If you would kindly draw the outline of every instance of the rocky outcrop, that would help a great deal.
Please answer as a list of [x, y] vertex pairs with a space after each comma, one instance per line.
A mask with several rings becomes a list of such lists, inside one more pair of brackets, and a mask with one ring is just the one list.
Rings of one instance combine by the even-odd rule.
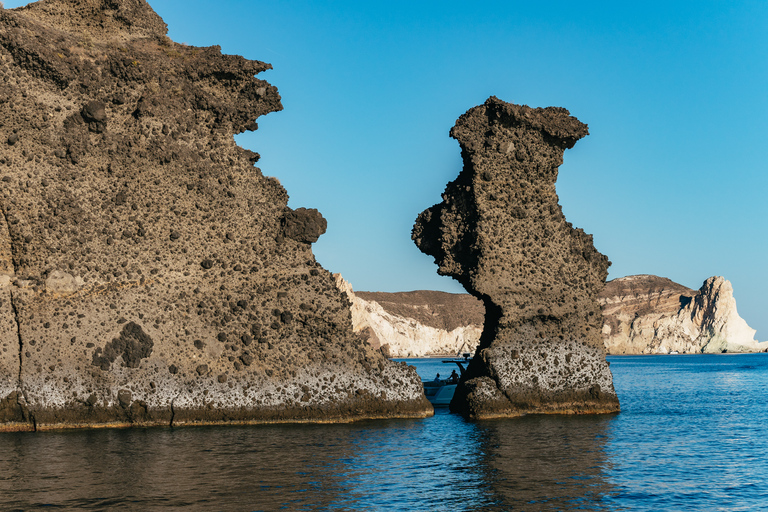
[[596, 296], [605, 284], [609, 262], [592, 244], [592, 237], [565, 221], [554, 187], [564, 151], [587, 133], [587, 127], [561, 108], [536, 109], [509, 104], [493, 97], [461, 116], [450, 133], [461, 145], [464, 166], [457, 179], [447, 185], [442, 202], [420, 213], [413, 230], [413, 240], [422, 251], [434, 257], [441, 275], [452, 276], [485, 305], [486, 317], [479, 348], [455, 394], [451, 409], [472, 418], [512, 416], [528, 413], [600, 413], [618, 411], [619, 407], [601, 337], [602, 318]]
[[346, 293], [351, 303], [353, 329], [367, 340], [373, 347], [381, 350], [385, 355], [396, 358], [440, 356], [474, 352], [479, 341], [484, 315], [483, 303], [468, 294], [454, 294], [436, 291], [420, 291], [391, 293], [381, 292], [354, 292], [351, 285], [339, 274], [335, 274], [337, 287]]
[[697, 292], [664, 278], [650, 275], [634, 275], [609, 281], [599, 297], [604, 316], [603, 337], [607, 351], [611, 354], [666, 354], [676, 352], [683, 354], [737, 352], [758, 352], [768, 350], [768, 342], [758, 342], [754, 340], [755, 332], [738, 314], [731, 283], [722, 277], [716, 276], [708, 278]]
[[325, 221], [315, 209], [288, 209], [286, 190], [255, 166], [259, 155], [236, 146], [232, 135], [257, 128], [256, 117], [282, 109], [276, 88], [255, 76], [271, 65], [221, 53], [218, 47], [198, 48], [172, 42], [160, 17], [142, 0], [46, 0], [18, 9], [0, 11], [0, 409], [0, 428], [51, 428], [60, 426], [298, 421], [344, 421], [357, 418], [423, 416], [432, 413], [414, 369], [387, 360], [353, 334], [347, 301], [335, 286], [333, 277], [316, 262], [310, 246], [325, 230]]

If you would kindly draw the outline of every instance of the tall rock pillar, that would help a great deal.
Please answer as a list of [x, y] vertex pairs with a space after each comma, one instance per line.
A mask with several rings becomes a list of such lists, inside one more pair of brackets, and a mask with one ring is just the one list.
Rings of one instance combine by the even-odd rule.
[[460, 117], [450, 133], [461, 145], [464, 166], [457, 179], [447, 185], [442, 202], [419, 214], [411, 236], [421, 251], [434, 257], [441, 275], [450, 275], [486, 305], [486, 318], [480, 344], [450, 407], [469, 418], [511, 417], [529, 413], [606, 413], [620, 410], [601, 337], [602, 317], [597, 297], [605, 282], [609, 260], [594, 248], [591, 236], [567, 222], [559, 205], [555, 185], [564, 150], [589, 133], [587, 127], [562, 108], [534, 108], [509, 104], [491, 96], [483, 105], [471, 109]]

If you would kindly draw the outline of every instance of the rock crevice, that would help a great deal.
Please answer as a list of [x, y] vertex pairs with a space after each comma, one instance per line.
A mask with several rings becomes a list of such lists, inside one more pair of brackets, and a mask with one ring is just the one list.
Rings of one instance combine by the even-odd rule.
[[446, 187], [442, 202], [419, 214], [411, 236], [422, 251], [434, 257], [440, 274], [455, 278], [486, 306], [485, 324], [477, 352], [457, 391], [450, 408], [472, 418], [508, 416], [539, 412], [584, 413], [615, 412], [619, 407], [600, 336], [602, 321], [597, 295], [604, 285], [609, 261], [592, 245], [592, 237], [565, 221], [554, 187], [564, 151], [588, 133], [587, 127], [561, 108], [536, 109], [506, 103], [494, 97], [461, 116], [450, 133], [460, 144], [464, 166], [458, 177]]
[[4, 423], [14, 425], [17, 430], [24, 430], [26, 423], [30, 429], [34, 430], [34, 421], [30, 423], [30, 419], [25, 407], [22, 383], [22, 370], [21, 363], [24, 346], [21, 335], [19, 312], [14, 295], [14, 284], [16, 273], [12, 255], [12, 247], [9, 228], [5, 211], [0, 204], [0, 426]]

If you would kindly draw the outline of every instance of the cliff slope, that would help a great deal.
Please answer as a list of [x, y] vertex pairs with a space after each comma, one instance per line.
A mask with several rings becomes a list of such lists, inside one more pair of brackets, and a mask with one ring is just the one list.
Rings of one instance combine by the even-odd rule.
[[768, 349], [768, 342], [757, 342], [754, 338], [755, 332], [738, 314], [731, 283], [718, 275], [708, 278], [697, 292], [664, 278], [648, 275], [635, 275], [609, 281], [598, 297], [604, 314], [603, 336], [607, 352], [613, 354], [666, 354], [671, 352], [688, 353], [756, 352]]
[[435, 258], [440, 274], [452, 276], [485, 305], [486, 317], [479, 348], [455, 394], [451, 409], [473, 418], [512, 416], [528, 413], [596, 413], [617, 411], [619, 407], [601, 338], [602, 318], [596, 296], [604, 285], [609, 261], [593, 247], [592, 238], [566, 221], [558, 203], [555, 184], [563, 153], [587, 133], [587, 127], [561, 108], [536, 109], [506, 103], [494, 97], [461, 116], [450, 133], [461, 145], [464, 166], [457, 179], [447, 185], [442, 202], [419, 214], [412, 236], [419, 249]]
[[315, 209], [288, 209], [286, 190], [254, 166], [259, 155], [236, 146], [232, 135], [257, 128], [256, 117], [282, 109], [276, 88], [254, 76], [272, 66], [221, 53], [219, 47], [195, 48], [168, 40], [165, 23], [143, 0], [48, 0], [0, 13], [0, 344], [0, 422], [6, 429], [88, 425], [179, 424], [212, 422], [327, 421], [388, 416], [421, 416], [432, 413], [414, 370], [388, 361], [353, 334], [347, 301], [335, 286], [332, 275], [316, 263], [310, 246], [325, 230], [326, 222]]
[[351, 303], [353, 329], [366, 338], [371, 345], [390, 357], [425, 357], [457, 354], [466, 352], [473, 353], [477, 346], [482, 328], [484, 313], [482, 302], [467, 294], [454, 294], [436, 291], [419, 291], [390, 293], [382, 292], [354, 292], [351, 286], [340, 274], [336, 274], [337, 286], [346, 293]]

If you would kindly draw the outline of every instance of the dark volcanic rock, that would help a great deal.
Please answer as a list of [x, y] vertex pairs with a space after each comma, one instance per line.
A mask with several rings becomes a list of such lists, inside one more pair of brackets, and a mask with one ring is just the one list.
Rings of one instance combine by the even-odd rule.
[[133, 322], [129, 322], [122, 330], [119, 337], [115, 338], [110, 342], [105, 345], [104, 349], [98, 348], [94, 352], [92, 360], [92, 364], [99, 367], [105, 371], [110, 370], [110, 366], [119, 356], [122, 360], [122, 366], [133, 368], [139, 368], [141, 361], [151, 355], [154, 344], [152, 340], [143, 330], [141, 326]]
[[[0, 209], [0, 429], [4, 426], [23, 428], [28, 425], [22, 418], [20, 411], [18, 398], [20, 358], [18, 328], [11, 293], [11, 277], [13, 273], [13, 267], [11, 253], [11, 243], [8, 227], [4, 213]], [[9, 180], [0, 181], [0, 187], [8, 186]]]
[[256, 117], [282, 109], [276, 87], [255, 77], [271, 65], [221, 53], [219, 47], [198, 48], [172, 42], [160, 17], [142, 0], [48, 0], [17, 9], [0, 10], [0, 141], [4, 141], [0, 155], [0, 406], [4, 428], [51, 427], [63, 425], [342, 420], [386, 416], [421, 416], [432, 413], [414, 369], [390, 362], [357, 339], [352, 332], [348, 304], [336, 288], [332, 276], [316, 263], [310, 246], [325, 230], [325, 221], [316, 210], [287, 209], [287, 194], [276, 179], [264, 176], [254, 164], [259, 156], [235, 145], [233, 134], [256, 129]]
[[492, 97], [484, 103], [461, 116], [450, 133], [461, 145], [464, 167], [456, 180], [448, 184], [441, 203], [419, 214], [412, 236], [419, 249], [435, 258], [440, 274], [452, 276], [485, 304], [486, 316], [479, 348], [451, 404], [452, 409], [472, 418], [507, 416], [541, 412], [584, 413], [614, 412], [619, 409], [601, 338], [602, 316], [596, 296], [604, 285], [609, 261], [592, 245], [592, 237], [565, 221], [554, 186], [564, 150], [588, 133], [587, 127], [561, 108], [536, 109], [509, 104]]
[[316, 242], [322, 234], [324, 234], [327, 228], [327, 222], [316, 209], [299, 208], [295, 210], [287, 209], [281, 221], [282, 232], [282, 236], [299, 242], [310, 244]]

